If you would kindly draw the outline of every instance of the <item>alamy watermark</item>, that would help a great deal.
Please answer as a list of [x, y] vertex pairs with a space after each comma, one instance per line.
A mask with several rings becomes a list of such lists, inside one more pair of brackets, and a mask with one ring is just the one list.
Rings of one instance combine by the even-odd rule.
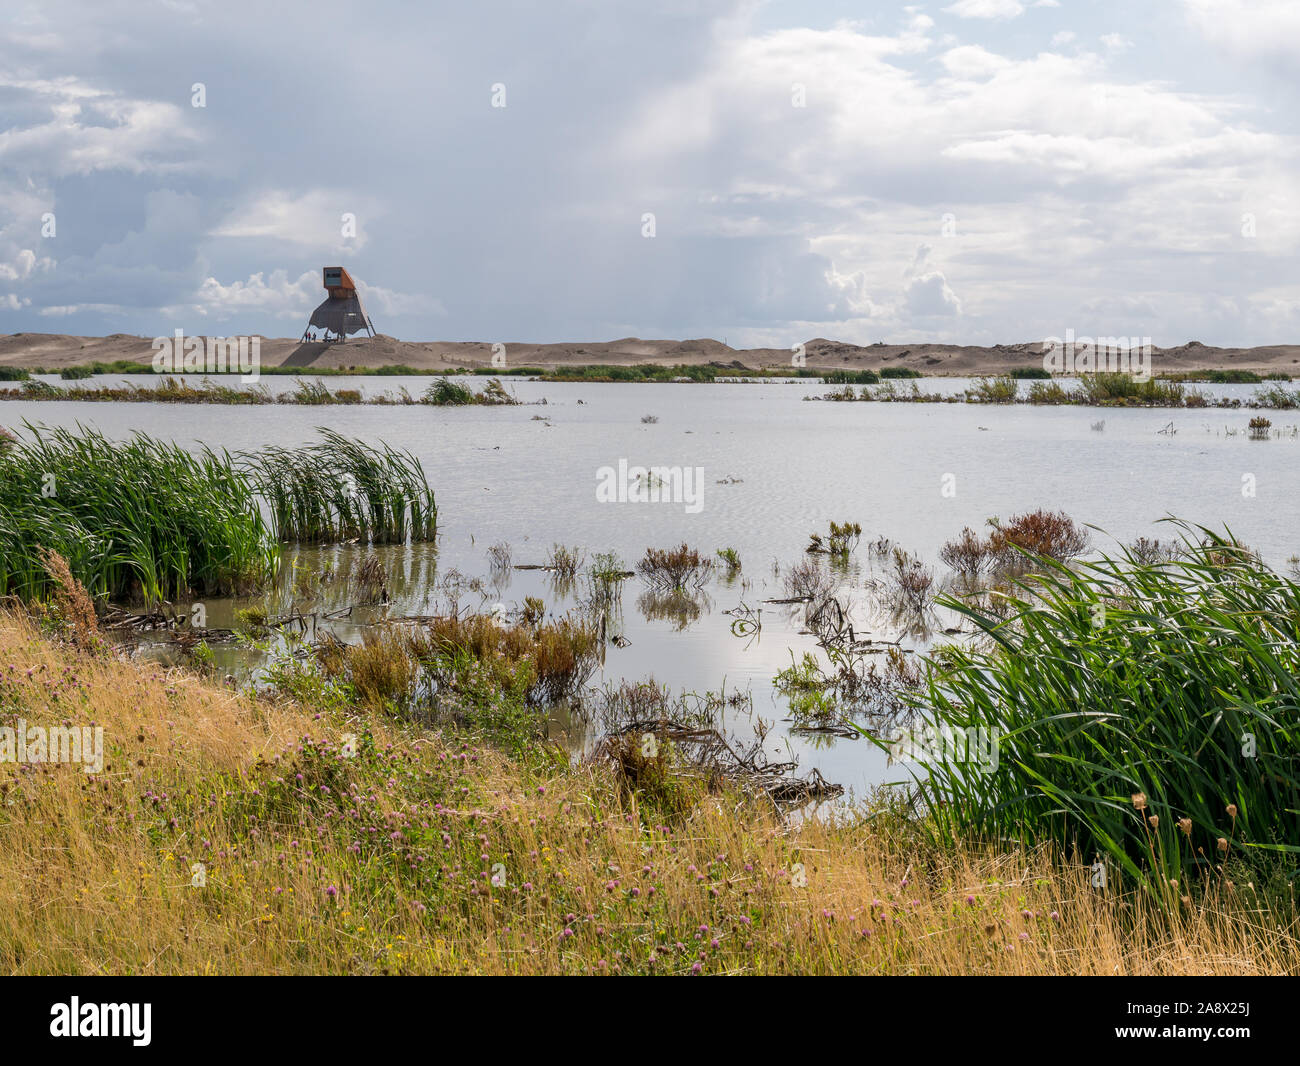
[[151, 1003], [82, 1003], [78, 996], [71, 996], [69, 1002], [58, 1002], [51, 1005], [49, 1033], [53, 1037], [91, 1037], [130, 1038], [134, 1046], [143, 1047], [151, 1044]]
[[1043, 342], [1043, 366], [1049, 373], [1071, 375], [1107, 372], [1128, 374], [1141, 383], [1149, 380], [1151, 373], [1152, 341], [1151, 337], [1076, 337], [1074, 329], [1067, 329], [1065, 337], [1048, 337]]
[[197, 373], [212, 374], [239, 373], [243, 383], [254, 383], [260, 379], [260, 336], [214, 337], [187, 337], [179, 327], [172, 337], [156, 337], [151, 344], [154, 352], [152, 363], [155, 373]]
[[965, 727], [927, 724], [914, 729], [897, 728], [888, 738], [890, 763], [913, 762], [928, 765], [939, 763], [975, 763], [982, 773], [990, 774], [996, 771], [999, 763], [999, 744], [1002, 730], [998, 727]]
[[100, 773], [103, 768], [103, 727], [28, 726], [24, 719], [18, 718], [16, 727], [0, 726], [0, 764], [7, 763], [31, 764], [53, 762], [82, 764], [82, 769], [87, 773]]
[[704, 467], [658, 466], [631, 466], [626, 459], [619, 459], [617, 467], [603, 466], [597, 470], [596, 498], [599, 503], [665, 503], [682, 504], [686, 514], [697, 514], [703, 509]]

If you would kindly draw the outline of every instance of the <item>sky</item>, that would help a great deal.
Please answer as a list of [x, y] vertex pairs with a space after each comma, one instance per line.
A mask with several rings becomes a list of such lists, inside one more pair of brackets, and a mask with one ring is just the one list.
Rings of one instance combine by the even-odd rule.
[[0, 332], [299, 336], [322, 293], [321, 267], [343, 264], [358, 282], [377, 330], [405, 340], [545, 341], [715, 337], [737, 347], [787, 347], [819, 336], [853, 342], [1010, 344], [1063, 335], [1151, 337], [1156, 345], [1300, 343], [1300, 3], [1295, 0], [966, 0], [921, 4], [836, 0], [498, 0], [492, 3], [321, 2], [294, 5], [238, 0], [0, 0]]

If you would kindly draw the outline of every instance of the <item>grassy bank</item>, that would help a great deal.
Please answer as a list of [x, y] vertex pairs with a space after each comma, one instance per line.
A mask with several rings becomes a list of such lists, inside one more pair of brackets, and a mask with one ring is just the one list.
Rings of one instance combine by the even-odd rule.
[[0, 766], [0, 961], [12, 973], [970, 973], [1279, 973], [1300, 965], [1289, 913], [1248, 890], [1207, 892], [1182, 911], [1164, 913], [1140, 893], [1090, 888], [1088, 871], [1044, 849], [964, 844], [936, 848], [904, 813], [884, 807], [832, 824], [782, 822], [769, 808], [723, 793], [700, 791], [691, 805], [667, 811], [603, 766], [572, 767], [540, 741], [509, 759], [480, 734], [450, 727], [425, 732], [343, 700], [252, 699], [179, 671], [162, 672], [52, 643], [23, 618], [0, 615], [0, 717], [45, 725], [92, 720], [104, 728], [104, 772], [88, 775], [75, 765]]

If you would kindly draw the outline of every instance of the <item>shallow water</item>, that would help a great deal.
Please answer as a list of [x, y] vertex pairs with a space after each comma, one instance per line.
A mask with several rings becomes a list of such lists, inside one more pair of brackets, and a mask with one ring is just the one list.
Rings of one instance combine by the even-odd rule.
[[[624, 582], [621, 629], [631, 646], [610, 649], [596, 683], [653, 677], [675, 690], [749, 690], [755, 715], [777, 723], [767, 744], [774, 756], [793, 750], [804, 773], [812, 767], [856, 790], [902, 774], [868, 743], [789, 733], [784, 703], [770, 686], [774, 673], [813, 645], [797, 610], [765, 605], [761, 636], [734, 637], [727, 609], [786, 594], [776, 572], [802, 560], [810, 532], [825, 532], [830, 521], [858, 521], [864, 532], [851, 582], [859, 591], [871, 572], [865, 544], [882, 534], [937, 568], [938, 548], [966, 527], [1040, 507], [1064, 511], [1122, 541], [1171, 535], [1154, 523], [1169, 513], [1233, 532], [1278, 567], [1300, 549], [1296, 437], [1250, 442], [1244, 432], [1253, 411], [802, 402], [827, 390], [814, 382], [735, 384], [560, 384], [510, 380], [523, 405], [515, 407], [333, 406], [220, 407], [200, 405], [9, 402], [0, 406], [0, 424], [89, 425], [117, 438], [133, 431], [232, 450], [309, 443], [321, 424], [360, 439], [410, 449], [421, 461], [438, 497], [438, 545], [388, 550], [397, 614], [431, 609], [431, 585], [451, 569], [486, 580], [482, 593], [464, 592], [461, 604], [521, 603], [525, 595], [540, 595], [551, 609], [569, 605], [540, 571], [510, 571], [494, 585], [486, 551], [493, 543], [509, 543], [514, 564], [544, 563], [553, 542], [620, 555], [629, 569], [647, 548], [687, 543], [705, 553], [733, 546], [744, 560], [741, 580], [709, 582], [707, 608], [687, 626], [646, 618], [636, 603], [643, 589], [636, 578]], [[703, 468], [701, 508], [693, 514], [685, 503], [597, 502], [598, 469], [629, 465]], [[407, 386], [418, 396], [430, 378], [326, 378], [330, 389], [360, 387], [368, 395]], [[298, 564], [307, 570], [356, 565], [363, 549], [303, 553]], [[857, 629], [888, 640], [895, 635], [859, 595]], [[1250, 398], [1255, 386], [1200, 386], [1207, 394]], [[208, 625], [228, 625], [233, 604], [208, 603]], [[1300, 413], [1268, 412], [1275, 429], [1291, 432]], [[961, 391], [960, 378], [922, 381], [926, 391]], [[266, 378], [271, 387], [293, 388], [293, 379]]]

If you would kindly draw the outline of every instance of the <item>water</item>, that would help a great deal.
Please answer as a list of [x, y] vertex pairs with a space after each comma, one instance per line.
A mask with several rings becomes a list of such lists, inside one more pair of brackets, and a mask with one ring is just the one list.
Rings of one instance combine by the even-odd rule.
[[[432, 585], [452, 568], [486, 581], [481, 594], [465, 592], [462, 604], [522, 603], [524, 596], [542, 596], [550, 609], [566, 607], [543, 572], [514, 570], [493, 582], [486, 551], [494, 543], [509, 543], [514, 564], [544, 563], [554, 543], [619, 554], [629, 569], [647, 548], [687, 543], [706, 554], [732, 546], [743, 560], [743, 576], [732, 584], [713, 577], [700, 617], [686, 625], [646, 618], [638, 607], [640, 580], [624, 582], [621, 629], [631, 646], [610, 649], [596, 683], [652, 677], [676, 690], [738, 689], [753, 694], [753, 714], [776, 724], [767, 744], [774, 757], [794, 752], [801, 766], [856, 789], [901, 776], [869, 743], [790, 732], [784, 700], [771, 688], [772, 675], [815, 645], [798, 610], [760, 603], [786, 594], [777, 572], [803, 560], [809, 534], [837, 521], [859, 521], [864, 535], [849, 582], [858, 592], [856, 625], [882, 640], [896, 635], [861, 590], [873, 573], [864, 545], [881, 534], [936, 567], [939, 547], [967, 527], [1041, 507], [1064, 511], [1122, 541], [1171, 535], [1155, 523], [1170, 514], [1233, 532], [1278, 567], [1300, 549], [1295, 437], [1250, 442], [1244, 432], [1253, 411], [802, 402], [827, 388], [812, 382], [736, 384], [560, 384], [511, 380], [518, 407], [217, 406], [10, 402], [0, 406], [0, 423], [86, 424], [117, 438], [138, 430], [163, 438], [235, 450], [308, 444], [322, 424], [365, 441], [409, 449], [421, 460], [438, 497], [438, 545], [388, 550], [397, 613], [433, 609]], [[596, 471], [622, 460], [632, 465], [703, 468], [702, 507], [693, 514], [682, 504], [599, 503]], [[327, 378], [330, 388], [422, 393], [430, 378]], [[761, 636], [737, 638], [726, 613], [743, 601], [764, 608]], [[303, 553], [300, 567], [355, 566], [364, 549]], [[209, 604], [208, 625], [228, 625], [234, 604]], [[1250, 397], [1254, 386], [1203, 386], [1208, 395]], [[1268, 411], [1276, 429], [1292, 432], [1300, 415]], [[923, 381], [926, 391], [965, 388], [959, 378]], [[266, 378], [271, 387], [292, 389], [293, 379]], [[743, 732], [753, 725], [743, 714], [731, 724]]]

